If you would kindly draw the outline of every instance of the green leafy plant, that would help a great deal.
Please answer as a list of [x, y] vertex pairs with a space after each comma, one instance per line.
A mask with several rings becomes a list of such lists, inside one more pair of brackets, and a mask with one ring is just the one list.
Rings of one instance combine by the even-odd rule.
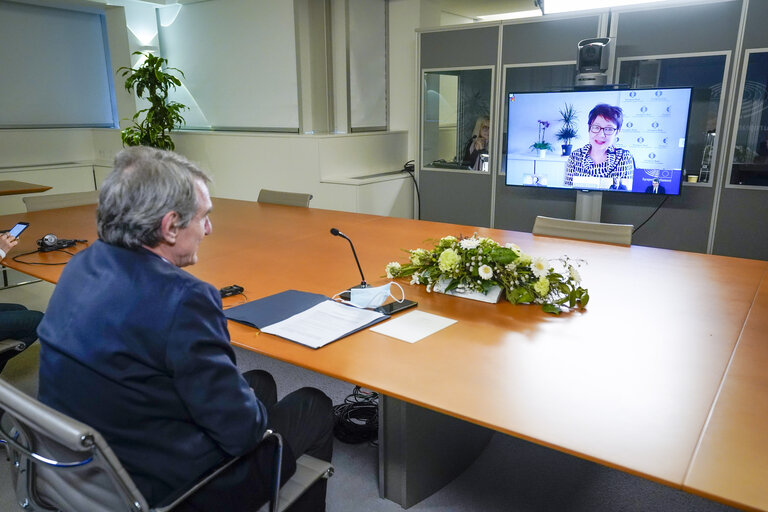
[[432, 249], [419, 248], [409, 251], [409, 263], [390, 262], [386, 267], [387, 278], [402, 278], [411, 277], [411, 284], [425, 284], [428, 292], [447, 281], [444, 292], [455, 290], [464, 291], [468, 290], [485, 293], [497, 286], [502, 288], [508, 301], [514, 304], [525, 303], [540, 304], [545, 312], [557, 314], [575, 307], [584, 308], [589, 300], [588, 290], [580, 286], [581, 278], [576, 268], [583, 262], [572, 260], [565, 256], [556, 260], [549, 260], [528, 255], [513, 243], [502, 245], [489, 238], [475, 236], [464, 238], [447, 236], [437, 241]]
[[169, 71], [176, 71], [184, 78], [184, 73], [176, 68], [167, 67], [167, 59], [147, 53], [137, 52], [132, 54], [145, 56], [143, 63], [136, 68], [121, 67], [118, 70], [125, 79], [125, 88], [130, 92], [135, 88], [137, 96], [148, 101], [150, 106], [135, 113], [132, 119], [133, 125], [122, 130], [121, 137], [124, 146], [146, 145], [158, 148], [171, 150], [175, 149], [175, 145], [170, 136], [170, 132], [179, 126], [183, 125], [185, 121], [180, 112], [188, 107], [180, 103], [168, 100], [168, 93], [181, 85], [181, 81]]
[[576, 121], [578, 118], [577, 113], [573, 105], [566, 103], [563, 108], [559, 110], [562, 126], [558, 132], [555, 135], [557, 139], [567, 145], [571, 144], [572, 139], [576, 138], [578, 132], [576, 128]]
[[538, 120], [538, 140], [530, 146], [531, 150], [547, 150], [552, 151], [553, 149], [550, 143], [545, 141], [545, 134], [546, 130], [550, 125], [549, 121]]

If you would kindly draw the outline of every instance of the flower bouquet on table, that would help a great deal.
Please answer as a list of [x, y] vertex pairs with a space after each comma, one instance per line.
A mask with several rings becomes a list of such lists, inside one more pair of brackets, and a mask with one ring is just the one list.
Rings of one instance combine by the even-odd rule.
[[577, 268], [584, 262], [570, 259], [566, 256], [553, 260], [528, 255], [514, 244], [501, 245], [490, 238], [478, 237], [476, 233], [472, 237], [460, 238], [447, 236], [439, 240], [432, 249], [417, 248], [409, 251], [409, 263], [390, 262], [386, 267], [387, 278], [411, 278], [411, 284], [425, 284], [429, 293], [434, 289], [447, 293], [453, 290], [463, 290], [486, 293], [496, 287], [500, 288], [509, 302], [514, 304], [527, 303], [541, 304], [545, 312], [557, 314], [575, 307], [584, 308], [589, 300], [588, 290], [580, 286], [581, 279]]

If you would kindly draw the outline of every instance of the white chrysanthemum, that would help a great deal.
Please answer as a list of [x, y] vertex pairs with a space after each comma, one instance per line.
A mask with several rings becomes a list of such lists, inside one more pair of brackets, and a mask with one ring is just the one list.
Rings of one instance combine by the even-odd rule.
[[534, 276], [541, 278], [547, 275], [549, 267], [549, 263], [545, 258], [539, 257], [534, 257], [531, 262], [531, 270]]
[[574, 283], [578, 284], [581, 282], [581, 278], [580, 274], [577, 269], [573, 266], [569, 266], [569, 272], [570, 278]]
[[522, 251], [521, 251], [520, 247], [513, 243], [506, 243], [504, 246], [505, 248], [512, 249], [516, 254], [520, 255]]
[[460, 243], [461, 248], [467, 250], [474, 249], [478, 247], [480, 243], [479, 239], [472, 237], [474, 238], [466, 238], [461, 240]]
[[478, 270], [478, 274], [482, 279], [487, 280], [493, 277], [493, 272], [490, 266], [486, 265], [482, 265]]
[[386, 275], [389, 280], [397, 276], [401, 267], [400, 263], [396, 262], [391, 262], [386, 265]]

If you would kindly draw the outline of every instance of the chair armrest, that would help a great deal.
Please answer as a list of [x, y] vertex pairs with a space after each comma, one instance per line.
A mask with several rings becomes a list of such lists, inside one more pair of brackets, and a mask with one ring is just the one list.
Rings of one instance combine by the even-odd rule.
[[26, 344], [20, 341], [11, 339], [0, 340], [0, 353], [3, 353], [7, 351], [14, 351], [21, 352], [26, 348]]
[[[176, 498], [170, 503], [166, 505], [152, 508], [152, 512], [167, 512], [174, 508], [240, 459], [240, 457], [235, 457], [226, 461], [208, 473], [194, 485]], [[262, 442], [269, 437], [275, 437], [277, 444], [277, 449], [275, 455], [275, 463], [276, 475], [275, 480], [270, 489], [270, 511], [277, 510], [279, 496], [281, 467], [282, 463], [282, 449], [283, 445], [282, 438], [279, 434], [267, 429], [262, 438]]]
[[205, 485], [240, 459], [240, 457], [235, 457], [226, 461], [217, 467], [175, 499], [170, 503], [160, 507], [156, 507], [151, 509], [152, 512], [166, 512], [171, 510], [177, 506]]

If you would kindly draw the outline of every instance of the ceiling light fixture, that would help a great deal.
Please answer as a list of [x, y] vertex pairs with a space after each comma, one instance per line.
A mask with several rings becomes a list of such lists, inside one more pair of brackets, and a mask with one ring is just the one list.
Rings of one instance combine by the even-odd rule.
[[477, 16], [477, 19], [481, 21], [491, 21], [504, 20], [525, 18], [532, 17], [541, 16], [542, 14], [541, 10], [537, 9], [533, 10], [521, 11], [504, 13], [489, 15]]
[[570, 0], [536, 0], [536, 4], [541, 10], [543, 14], [550, 14], [577, 11], [584, 10], [615, 7], [659, 2], [664, 0]]

